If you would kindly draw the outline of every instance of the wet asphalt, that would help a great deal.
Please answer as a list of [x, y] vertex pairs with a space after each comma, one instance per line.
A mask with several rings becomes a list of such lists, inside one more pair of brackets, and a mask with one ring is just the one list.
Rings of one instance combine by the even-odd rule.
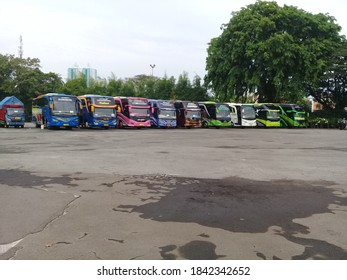
[[207, 259], [215, 260], [254, 259], [347, 259], [347, 177], [346, 173], [347, 153], [347, 132], [331, 129], [130, 129], [117, 130], [77, 129], [72, 131], [58, 130], [41, 130], [28, 125], [23, 129], [0, 129], [0, 259], [82, 259], [138, 259], [142, 260]]

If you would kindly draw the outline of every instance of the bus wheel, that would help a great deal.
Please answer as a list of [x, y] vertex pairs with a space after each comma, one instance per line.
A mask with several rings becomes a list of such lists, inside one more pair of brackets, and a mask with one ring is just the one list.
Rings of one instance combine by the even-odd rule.
[[208, 128], [208, 126], [207, 122], [203, 122], [202, 125], [203, 128]]
[[122, 129], [123, 128], [124, 128], [123, 122], [121, 121], [119, 121], [118, 126], [118, 128]]

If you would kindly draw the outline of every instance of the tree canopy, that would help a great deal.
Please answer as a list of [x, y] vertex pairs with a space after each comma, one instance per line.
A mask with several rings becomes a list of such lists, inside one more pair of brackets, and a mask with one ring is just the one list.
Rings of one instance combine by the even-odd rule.
[[33, 98], [42, 93], [53, 92], [61, 88], [63, 83], [61, 78], [56, 74], [51, 72], [47, 73], [43, 73], [40, 69], [39, 59], [35, 58], [28, 58], [24, 59], [16, 57], [12, 55], [0, 55], [0, 100], [7, 96], [14, 95], [26, 105], [26, 112], [30, 114], [30, 106], [32, 98]]
[[316, 85], [308, 84], [308, 89], [311, 96], [312, 96], [327, 109], [334, 110], [339, 112], [343, 112], [347, 106], [347, 42], [343, 42], [345, 43], [333, 53], [328, 60], [326, 69], [322, 73], [318, 80], [318, 82]]
[[59, 75], [51, 72], [47, 73], [43, 73], [40, 69], [40, 60], [37, 58], [19, 58], [12, 55], [0, 55], [0, 101], [7, 96], [14, 95], [25, 104], [26, 111], [28, 118], [31, 114], [31, 100], [41, 94], [52, 92], [62, 92], [78, 96], [78, 95], [93, 94], [113, 96], [135, 96], [158, 99], [183, 99], [203, 101], [208, 99], [207, 89], [201, 82], [201, 78], [196, 75], [191, 83], [187, 72], [180, 75], [177, 81], [174, 77], [167, 77], [166, 75], [162, 78], [144, 75], [138, 75], [132, 78], [122, 79], [117, 78], [113, 75], [107, 79], [92, 80], [87, 86], [87, 80], [83, 75], [75, 79], [69, 80], [65, 83]]
[[233, 99], [241, 101], [254, 94], [259, 102], [294, 102], [307, 91], [307, 84], [310, 84], [311, 88], [317, 88], [322, 74], [331, 63], [329, 61], [331, 56], [344, 41], [344, 37], [339, 34], [341, 27], [335, 23], [335, 19], [327, 14], [312, 14], [292, 6], [278, 6], [276, 2], [259, 1], [246, 7], [237, 12], [233, 12], [229, 23], [221, 25], [222, 33], [219, 37], [212, 39], [209, 45], [206, 63], [207, 74], [204, 81], [214, 92], [216, 97], [221, 101], [228, 101]]
[[162, 78], [156, 77], [154, 76], [140, 75], [130, 78], [122, 79], [116, 78], [114, 75], [107, 80], [95, 81], [91, 81], [89, 87], [87, 87], [86, 79], [83, 76], [76, 79], [67, 81], [62, 88], [63, 91], [74, 95], [95, 94], [114, 96], [135, 96], [156, 99], [178, 99], [202, 101], [207, 100], [209, 97], [206, 89], [199, 76], [195, 76], [191, 83], [188, 73], [184, 72], [179, 77], [177, 81], [174, 77], [167, 77], [166, 75]]

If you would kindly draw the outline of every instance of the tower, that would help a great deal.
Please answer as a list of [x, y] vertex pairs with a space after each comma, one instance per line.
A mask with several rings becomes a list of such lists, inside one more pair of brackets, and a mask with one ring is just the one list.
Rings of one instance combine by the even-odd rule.
[[19, 58], [22, 59], [23, 55], [23, 44], [22, 35], [20, 35], [20, 39], [19, 52], [18, 50], [19, 54]]

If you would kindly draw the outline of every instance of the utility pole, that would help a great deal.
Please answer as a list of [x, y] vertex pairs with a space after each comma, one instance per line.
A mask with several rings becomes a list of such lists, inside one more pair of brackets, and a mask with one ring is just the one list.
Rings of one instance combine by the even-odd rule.
[[20, 39], [19, 52], [19, 58], [22, 59], [23, 57], [23, 44], [22, 35], [20, 35]]

